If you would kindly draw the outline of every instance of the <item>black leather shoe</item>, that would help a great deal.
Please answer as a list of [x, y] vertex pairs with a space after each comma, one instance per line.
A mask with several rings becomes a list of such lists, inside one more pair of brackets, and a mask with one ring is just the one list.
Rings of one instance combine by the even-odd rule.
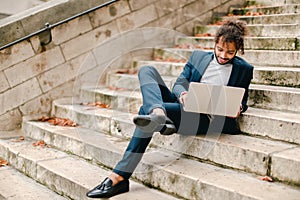
[[148, 115], [139, 115], [134, 117], [133, 121], [137, 127], [146, 132], [159, 132], [163, 135], [170, 135], [176, 132], [177, 130], [173, 122], [167, 117], [163, 115], [157, 115], [153, 113], [152, 113]]
[[112, 186], [112, 181], [108, 178], [106, 178], [101, 184], [97, 186], [93, 189], [86, 193], [87, 197], [94, 198], [109, 198], [116, 195], [130, 191], [129, 190], [129, 180], [126, 179], [120, 182], [114, 186]]

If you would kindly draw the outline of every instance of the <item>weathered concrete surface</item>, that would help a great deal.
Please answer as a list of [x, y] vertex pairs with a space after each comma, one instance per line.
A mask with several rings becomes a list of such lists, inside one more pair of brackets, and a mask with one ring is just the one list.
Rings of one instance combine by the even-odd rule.
[[40, 184], [30, 178], [19, 172], [15, 169], [9, 166], [5, 167], [1, 167], [0, 170], [0, 199], [13, 200], [42, 200], [40, 199], [47, 200], [65, 200], [68, 198], [65, 198], [57, 194], [51, 190]]
[[[222, 165], [260, 174], [267, 174], [271, 167], [270, 161], [273, 153], [283, 151], [287, 149], [293, 148], [296, 146], [280, 142], [269, 141], [266, 139], [262, 139], [245, 136], [223, 135], [217, 138], [203, 137], [197, 137], [195, 138], [175, 136], [164, 138], [166, 137], [155, 137], [154, 144], [171, 150], [198, 158], [211, 161]], [[92, 109], [88, 107], [80, 107], [76, 105], [60, 105], [56, 104], [56, 115], [74, 120], [84, 127], [95, 130], [107, 132], [113, 135], [125, 138], [129, 138], [133, 132], [134, 128], [131, 120], [133, 115], [126, 112], [122, 112], [114, 110], [98, 109]], [[244, 119], [244, 124], [241, 125], [243, 131], [248, 131], [253, 134], [259, 134], [264, 135], [266, 131], [272, 128], [280, 130], [283, 122], [278, 119], [278, 125], [274, 126], [276, 121], [268, 116], [264, 115], [256, 118], [255, 122], [246, 115], [247, 120]], [[280, 139], [289, 141], [291, 140], [298, 141], [298, 135], [296, 130], [291, 134], [294, 124], [286, 124], [284, 129], [292, 129], [287, 132], [288, 134], [280, 133]], [[251, 125], [250, 125], [249, 130], [245, 129], [249, 124], [256, 124], [256, 126], [265, 126], [258, 131], [258, 128], [256, 127], [257, 132], [253, 132]], [[266, 121], [273, 122], [268, 129]], [[271, 135], [271, 131], [268, 136], [273, 137], [277, 139], [277, 135]], [[283, 181], [290, 181], [287, 179], [280, 179]], [[297, 162], [299, 161], [293, 160], [291, 162]], [[291, 164], [291, 171], [293, 168]], [[264, 120], [261, 119], [263, 116]], [[205, 148], [207, 147], [209, 151]]]
[[[201, 198], [210, 199], [239, 199], [243, 198], [248, 199], [297, 199], [300, 192], [295, 188], [277, 183], [268, 183], [260, 180], [256, 177], [252, 175], [237, 171], [225, 169], [208, 164], [185, 158], [177, 154], [163, 150], [150, 148], [145, 155], [143, 160], [134, 174], [135, 178], [167, 191], [188, 199], [197, 199]], [[99, 179], [103, 179], [109, 172], [99, 168], [73, 156], [62, 153], [48, 147], [44, 148], [38, 148], [32, 147], [32, 141], [27, 138], [25, 142], [17, 143], [6, 140], [1, 140], [1, 152], [6, 152], [8, 158], [13, 158], [17, 153], [22, 155], [12, 164], [18, 167], [22, 167], [16, 163], [23, 163], [23, 170], [35, 175], [38, 180], [54, 190], [59, 191], [64, 191], [64, 194], [72, 195], [71, 197], [77, 199], [85, 199], [84, 195], [87, 189], [98, 183]], [[98, 149], [105, 148], [113, 144], [118, 148], [116, 144], [122, 142], [116, 138], [99, 133], [93, 136], [97, 142]], [[71, 138], [75, 136], [78, 141], [79, 128], [76, 136], [76, 132], [69, 132], [69, 130], [74, 130], [74, 128], [60, 128], [40, 123], [40, 127], [46, 127], [48, 132], [55, 131], [59, 135], [64, 135]], [[146, 195], [145, 191], [133, 190], [134, 191], [123, 195], [132, 195], [131, 198], [138, 197], [138, 191]], [[108, 154], [103, 153], [93, 159], [109, 157], [117, 163], [116, 157], [112, 157]], [[155, 197], [160, 199], [173, 197], [154, 192], [150, 195], [160, 195]], [[92, 143], [91, 140], [85, 140], [82, 137], [82, 142], [87, 145]], [[119, 149], [115, 153], [122, 155], [123, 150]], [[54, 145], [53, 141], [49, 141], [49, 146]], [[28, 172], [34, 169], [35, 173]], [[32, 133], [38, 132], [36, 128]], [[116, 197], [121, 199], [121, 195]], [[147, 189], [150, 193], [152, 190]], [[96, 138], [102, 138], [101, 140]]]
[[[1, 157], [3, 157], [8, 160], [11, 165], [56, 192], [78, 200], [88, 199], [85, 195], [87, 191], [95, 186], [109, 174], [109, 171], [98, 167], [84, 160], [53, 149], [50, 147], [35, 147], [31, 144], [36, 141], [27, 138], [21, 142], [16, 142], [12, 139], [0, 140]], [[110, 199], [138, 199], [142, 197], [146, 199], [167, 199], [174, 200], [178, 198], [165, 194], [153, 189], [150, 189], [138, 183], [131, 181], [131, 192], [114, 197]], [[50, 199], [46, 197], [42, 199]]]

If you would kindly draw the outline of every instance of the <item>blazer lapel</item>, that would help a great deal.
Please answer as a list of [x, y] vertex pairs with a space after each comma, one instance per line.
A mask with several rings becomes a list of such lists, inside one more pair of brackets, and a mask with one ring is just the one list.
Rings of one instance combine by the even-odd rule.
[[200, 75], [200, 77], [196, 76], [198, 77], [195, 77], [195, 81], [200, 81], [200, 80], [203, 75], [209, 64], [213, 58], [213, 54], [209, 54], [205, 56], [204, 56], [202, 60], [201, 58], [201, 61], [197, 64], [196, 68], [199, 73], [200, 74], [196, 73], [198, 74], [196, 75]]

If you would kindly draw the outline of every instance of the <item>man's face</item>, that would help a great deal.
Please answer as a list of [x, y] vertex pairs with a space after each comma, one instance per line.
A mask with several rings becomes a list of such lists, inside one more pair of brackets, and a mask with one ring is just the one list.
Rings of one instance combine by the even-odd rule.
[[228, 43], [223, 42], [222, 37], [219, 40], [219, 42], [215, 44], [215, 46], [214, 50], [218, 63], [222, 65], [227, 63], [231, 61], [235, 56], [237, 52], [237, 50], [234, 42], [226, 42]]

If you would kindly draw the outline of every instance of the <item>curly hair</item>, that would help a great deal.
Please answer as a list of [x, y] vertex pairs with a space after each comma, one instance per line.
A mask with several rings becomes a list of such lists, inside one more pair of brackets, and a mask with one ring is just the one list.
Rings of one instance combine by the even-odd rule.
[[234, 42], [237, 50], [240, 50], [241, 54], [244, 54], [244, 39], [247, 34], [248, 34], [247, 25], [245, 21], [238, 20], [234, 19], [230, 19], [232, 20], [225, 21], [219, 29], [216, 34], [214, 41], [217, 43], [218, 43], [221, 37], [223, 43], [224, 42]]

